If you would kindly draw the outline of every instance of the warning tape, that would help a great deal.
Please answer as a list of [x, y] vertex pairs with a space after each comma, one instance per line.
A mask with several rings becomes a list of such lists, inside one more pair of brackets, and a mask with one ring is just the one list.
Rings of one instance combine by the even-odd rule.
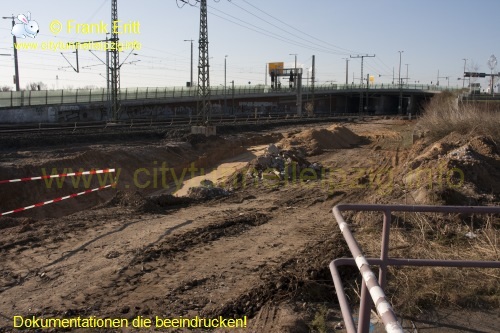
[[71, 194], [70, 195], [57, 198], [47, 201], [42, 202], [32, 205], [21, 208], [15, 209], [7, 212], [1, 213], [0, 212], [0, 216], [3, 216], [19, 212], [37, 207], [40, 207], [49, 204], [72, 198], [93, 192], [94, 192], [117, 185], [114, 182], [113, 184], [101, 186], [97, 188], [86, 190], [82, 192]]
[[53, 178], [66, 177], [78, 176], [83, 175], [100, 174], [107, 173], [111, 173], [115, 172], [115, 169], [104, 169], [102, 170], [95, 170], [78, 172], [49, 175], [40, 176], [36, 177], [27, 177], [18, 179], [6, 180], [0, 180], [0, 184], [8, 183], [21, 182], [37, 180]]

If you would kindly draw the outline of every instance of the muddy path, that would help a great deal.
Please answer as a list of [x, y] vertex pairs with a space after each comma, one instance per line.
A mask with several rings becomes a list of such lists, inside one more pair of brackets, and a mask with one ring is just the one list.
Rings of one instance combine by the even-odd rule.
[[[342, 321], [328, 266], [330, 260], [350, 255], [331, 213], [331, 207], [340, 202], [377, 203], [396, 199], [370, 186], [391, 181], [388, 171], [405, 162], [409, 150], [407, 124], [400, 121], [381, 121], [380, 124], [363, 123], [347, 126], [367, 140], [349, 148], [326, 149], [320, 154], [308, 157], [310, 161], [344, 172], [344, 179], [290, 182], [283, 186], [274, 186], [261, 182], [255, 182], [220, 199], [200, 200], [170, 197], [146, 199], [158, 189], [147, 189], [140, 194], [123, 187], [71, 214], [55, 214], [48, 218], [41, 213], [2, 220], [0, 244], [0, 331], [12, 332], [12, 317], [16, 315], [59, 317], [91, 316], [133, 319], [140, 315], [145, 317], [166, 316], [224, 316], [230, 318], [248, 317], [248, 327], [251, 332], [310, 332], [317, 313], [324, 313], [330, 322]], [[256, 153], [250, 148], [271, 142], [277, 142], [289, 134], [268, 132], [263, 135], [232, 136], [232, 145], [223, 146], [220, 141], [202, 143], [193, 149], [180, 145], [143, 144], [127, 152], [134, 168], [142, 167], [139, 160], [155, 161], [160, 153], [182, 169], [193, 160], [204, 161], [206, 168], [216, 168], [217, 161], [238, 162], [233, 158]], [[97, 157], [110, 152], [109, 146], [99, 149], [92, 147]], [[343, 274], [355, 284], [355, 271], [346, 270]], [[374, 174], [382, 179], [377, 183], [369, 177]], [[51, 161], [44, 161], [34, 166], [51, 165]], [[203, 150], [210, 150], [211, 154], [203, 154]], [[69, 152], [68, 159], [76, 158]]]

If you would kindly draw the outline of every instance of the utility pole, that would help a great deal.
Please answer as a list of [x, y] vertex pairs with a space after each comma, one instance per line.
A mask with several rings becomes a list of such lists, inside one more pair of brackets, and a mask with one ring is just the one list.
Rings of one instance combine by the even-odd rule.
[[461, 59], [464, 60], [464, 69], [463, 84], [463, 90], [465, 87], [465, 77], [466, 65], [467, 59], [465, 58]]
[[107, 93], [107, 118], [108, 120], [111, 115], [111, 104], [110, 95], [110, 69], [109, 64], [110, 66], [110, 61], [108, 45], [108, 32], [106, 35], [106, 73]]
[[265, 86], [267, 86], [267, 79], [268, 73], [267, 75], [268, 69], [268, 63], [266, 63], [265, 66]]
[[210, 91], [209, 70], [209, 60], [208, 37], [207, 7], [207, 0], [199, 0], [200, 6], [200, 20], [199, 43], [199, 53], [198, 76], [198, 101], [197, 105], [198, 121], [202, 124], [209, 124], [211, 116]]
[[408, 71], [409, 64], [405, 64], [406, 66], [406, 83], [407, 87], [408, 85], [409, 75], [408, 77], [409, 69]]
[[235, 112], [234, 111], [234, 80], [231, 81], [232, 85], [232, 114], [233, 116]]
[[293, 84], [295, 89], [297, 86], [297, 55], [299, 54], [294, 54], [290, 53], [289, 55], [294, 55], [295, 57], [294, 73], [295, 79], [294, 77], [294, 81]]
[[314, 89], [315, 87], [315, 55], [312, 55], [312, 67], [311, 80], [311, 84], [312, 102], [312, 111], [310, 112], [314, 113], [315, 99]]
[[349, 58], [342, 58], [346, 60], [346, 82], [345, 82], [347, 86], [348, 84], [348, 66]]
[[193, 42], [194, 40], [192, 39], [188, 39], [190, 40], [185, 40], [183, 41], [187, 41], [191, 42], [191, 56], [190, 73], [190, 82], [189, 87], [192, 87], [193, 85]]
[[[118, 48], [114, 48], [110, 51], [111, 53], [110, 59], [111, 83], [111, 101], [113, 116], [113, 120], [116, 121], [120, 118], [120, 76], [119, 53]], [[113, 26], [113, 22], [118, 21], [117, 0], [111, 0], [111, 26]], [[116, 45], [118, 45], [119, 37], [117, 30], [113, 29], [111, 33], [111, 37], [110, 41]]]
[[226, 62], [228, 55], [225, 55], [224, 62], [224, 115], [227, 111], [227, 100], [226, 91], [227, 93], [226, 86], [226, 76], [227, 70], [226, 72], [227, 67], [226, 66]]
[[[20, 91], [19, 76], [18, 60], [16, 44], [17, 43], [15, 34], [14, 36], [13, 34], [13, 43], [14, 55], [15, 75], [15, 79], [16, 91]], [[8, 17], [1, 17], [4, 19], [12, 19], [12, 27], [16, 26], [15, 25], [15, 18], [13, 14], [12, 16]]]
[[[375, 57], [375, 54], [371, 55], [360, 55], [354, 56], [350, 55], [350, 58], [361, 58], [361, 74], [360, 78], [361, 82], [361, 89], [360, 98], [359, 109], [359, 113], [361, 113], [363, 109], [363, 94], [362, 90], [363, 82], [363, 66], [364, 58], [367, 57]], [[368, 85], [368, 82], [367, 83]]]
[[402, 91], [401, 72], [401, 63], [402, 53], [405, 51], [398, 51], [399, 53], [400, 59], [399, 64], [399, 68], [398, 81], [400, 93], [399, 94], [398, 113], [399, 114], [403, 113], [402, 112]]

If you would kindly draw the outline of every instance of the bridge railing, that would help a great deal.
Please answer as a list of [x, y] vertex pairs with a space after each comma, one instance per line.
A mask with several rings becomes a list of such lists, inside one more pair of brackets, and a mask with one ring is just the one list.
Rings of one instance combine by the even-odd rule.
[[[108, 92], [106, 88], [99, 89], [76, 89], [54, 90], [30, 91], [18, 91], [0, 92], [0, 108], [70, 104], [105, 103], [108, 101]], [[124, 101], [143, 100], [188, 99], [196, 98], [197, 94], [197, 87], [142, 87], [140, 88], [125, 88], [120, 90], [120, 100]], [[246, 95], [293, 95], [297, 92], [285, 85], [278, 89], [274, 89], [269, 86], [261, 85], [245, 85], [234, 87], [234, 92], [231, 86], [224, 87], [218, 86], [211, 87], [211, 98], [214, 100], [225, 98], [230, 99], [233, 95], [239, 97]], [[395, 90], [400, 89], [409, 90], [413, 89], [431, 91], [449, 90], [451, 88], [440, 86], [420, 84], [399, 85], [387, 84], [374, 84], [367, 88], [366, 85], [352, 84], [324, 84], [314, 86], [314, 93], [329, 92], [341, 90]], [[313, 89], [311, 86], [303, 86], [302, 89], [303, 94], [312, 93]]]

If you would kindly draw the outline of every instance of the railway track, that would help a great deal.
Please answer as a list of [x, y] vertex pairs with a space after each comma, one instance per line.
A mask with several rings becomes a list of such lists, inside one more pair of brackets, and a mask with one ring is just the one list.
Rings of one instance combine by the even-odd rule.
[[[129, 130], [137, 131], [157, 129], [180, 128], [191, 126], [197, 124], [197, 118], [177, 117], [173, 117], [165, 120], [141, 119], [131, 119], [126, 121], [112, 122], [103, 121], [99, 122], [77, 122], [67, 123], [9, 124], [0, 125], [0, 136], [28, 133], [61, 133], [89, 131], [95, 130], [102, 132], [107, 132]], [[217, 126], [262, 124], [271, 123], [279, 123], [288, 124], [306, 122], [315, 122], [347, 120], [358, 116], [358, 114], [351, 113], [347, 114], [323, 115], [307, 116], [286, 115], [250, 116], [240, 116], [236, 117], [226, 116], [212, 117], [211, 124]]]

